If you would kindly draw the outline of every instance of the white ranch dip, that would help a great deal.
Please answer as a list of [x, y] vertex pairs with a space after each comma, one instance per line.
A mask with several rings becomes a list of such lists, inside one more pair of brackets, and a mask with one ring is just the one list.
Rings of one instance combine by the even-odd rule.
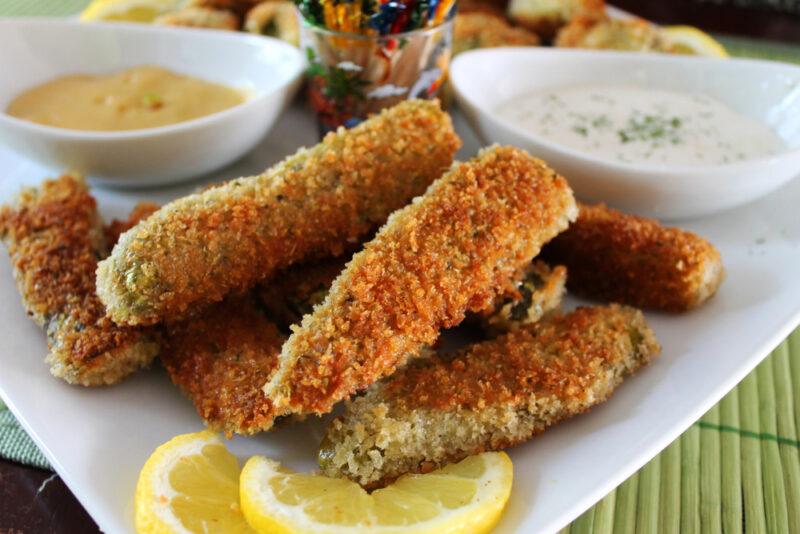
[[588, 85], [556, 88], [524, 96], [502, 104], [497, 110], [500, 115], [521, 128], [556, 143], [605, 158], [628, 163], [661, 163], [691, 165], [724, 164], [775, 154], [785, 149], [785, 144], [767, 125], [733, 110], [724, 104], [708, 96], [624, 85]]

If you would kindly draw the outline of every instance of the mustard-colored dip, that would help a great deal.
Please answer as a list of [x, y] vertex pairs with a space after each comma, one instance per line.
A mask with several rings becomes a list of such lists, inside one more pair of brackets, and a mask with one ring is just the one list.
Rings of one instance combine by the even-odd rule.
[[17, 96], [9, 105], [6, 111], [11, 116], [50, 126], [80, 130], [108, 131], [129, 130], [162, 126], [190, 120], [230, 108], [243, 102], [246, 96], [239, 90], [177, 73], [155, 66], [139, 66], [109, 75], [72, 75], [61, 77], [30, 89]]

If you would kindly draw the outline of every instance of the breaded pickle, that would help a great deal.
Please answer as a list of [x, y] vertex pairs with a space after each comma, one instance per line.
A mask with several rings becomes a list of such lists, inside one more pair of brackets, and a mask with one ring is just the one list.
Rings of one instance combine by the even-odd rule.
[[564, 179], [543, 163], [518, 148], [496, 146], [485, 149], [469, 162], [457, 164], [410, 205], [392, 214], [373, 240], [351, 260], [333, 284], [327, 299], [306, 316], [282, 348], [279, 370], [264, 388], [282, 413], [326, 413], [338, 402], [389, 374], [438, 338], [441, 329], [462, 323], [467, 312], [487, 309], [497, 296], [513, 285], [513, 278], [539, 251], [541, 246], [567, 227], [577, 212], [572, 192]]
[[570, 291], [588, 297], [674, 312], [684, 311], [697, 307], [715, 294], [724, 279], [725, 272], [719, 251], [709, 242], [696, 234], [676, 228], [668, 228], [651, 219], [625, 214], [602, 205], [581, 205], [578, 219], [563, 233], [546, 246], [542, 253], [543, 259], [565, 265], [569, 273], [567, 285]]
[[49, 350], [46, 360], [50, 364], [52, 374], [70, 383], [91, 386], [114, 384], [137, 369], [149, 365], [158, 352], [158, 333], [152, 329], [120, 327], [107, 318], [102, 304], [95, 294], [95, 271], [98, 260], [106, 254], [102, 222], [98, 214], [95, 200], [90, 194], [82, 177], [65, 175], [55, 180], [45, 181], [40, 187], [23, 190], [14, 205], [0, 209], [0, 236], [8, 249], [14, 269], [14, 275], [26, 309], [33, 320], [46, 331]]
[[184, 322], [168, 325], [161, 360], [172, 380], [193, 402], [200, 416], [211, 429], [224, 432], [229, 436], [234, 433], [251, 434], [268, 429], [273, 425], [274, 413], [271, 403], [260, 387], [276, 368], [281, 345], [286, 339], [256, 305], [254, 296], [230, 296], [205, 310], [197, 316]]
[[351, 243], [358, 241], [394, 211], [422, 192], [448, 168], [460, 144], [450, 120], [435, 101], [408, 100], [350, 129], [331, 133], [317, 146], [299, 151], [260, 176], [239, 179], [171, 202], [122, 236], [108, 259], [100, 263], [97, 275], [98, 293], [114, 321], [124, 324], [151, 324], [164, 320], [176, 320], [187, 313], [221, 300], [226, 295], [250, 289], [255, 283], [296, 262], [339, 254]]
[[540, 320], [544, 315], [559, 308], [565, 292], [565, 286], [567, 278], [567, 269], [562, 266], [551, 267], [541, 260], [534, 260], [523, 272], [521, 277], [516, 283], [512, 292], [499, 298], [490, 310], [481, 313], [480, 321], [485, 331], [491, 335], [497, 335]]
[[484, 451], [499, 450], [524, 442], [557, 422], [583, 412], [608, 399], [623, 378], [645, 364], [661, 350], [641, 311], [611, 304], [604, 307], [581, 308], [564, 316], [551, 316], [489, 341], [474, 344], [447, 358], [434, 357], [416, 360], [387, 379], [374, 385], [363, 395], [348, 402], [344, 413], [330, 424], [319, 451], [319, 462], [324, 474], [334, 477], [347, 477], [365, 486], [381, 485], [409, 472], [426, 472]]

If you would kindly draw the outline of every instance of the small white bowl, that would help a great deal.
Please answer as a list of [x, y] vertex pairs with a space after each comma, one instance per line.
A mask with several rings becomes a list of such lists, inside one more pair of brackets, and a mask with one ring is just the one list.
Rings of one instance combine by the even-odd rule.
[[[729, 59], [725, 60], [683, 56], [528, 48], [500, 48], [474, 51], [459, 55], [452, 64], [451, 79], [459, 104], [482, 141], [516, 145], [547, 161], [567, 178], [578, 196], [587, 201], [604, 201], [623, 210], [664, 219], [679, 219], [703, 216], [752, 201], [770, 192], [800, 174], [800, 67], [777, 62]], [[704, 94], [722, 101], [733, 109], [770, 125], [787, 144], [787, 150], [777, 155], [729, 164], [701, 166], [621, 163], [580, 152], [528, 132], [498, 116], [497, 107], [515, 98], [546, 88], [593, 83], [630, 84], [647, 87]]]
[[[269, 130], [296, 92], [305, 63], [298, 49], [279, 40], [230, 32], [168, 28], [145, 25], [110, 23], [88, 23], [57, 19], [0, 19], [0, 141], [28, 157], [54, 167], [79, 171], [101, 183], [122, 186], [140, 186], [170, 183], [204, 174], [232, 162], [251, 149]], [[49, 127], [12, 117], [2, 112], [16, 95], [31, 87], [63, 75], [81, 73], [98, 74], [109, 73], [144, 64], [157, 65], [185, 74], [246, 90], [248, 97], [244, 103], [218, 113], [169, 126], [116, 132], [93, 132]]]

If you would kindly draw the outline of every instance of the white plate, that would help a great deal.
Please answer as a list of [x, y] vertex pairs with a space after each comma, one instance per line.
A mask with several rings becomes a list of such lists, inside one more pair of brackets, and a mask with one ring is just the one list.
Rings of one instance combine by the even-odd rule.
[[[646, 314], [664, 347], [661, 358], [626, 383], [608, 403], [510, 451], [515, 467], [515, 480], [510, 505], [497, 532], [555, 532], [597, 501], [674, 439], [750, 371], [800, 320], [800, 219], [797, 215], [800, 181], [748, 207], [684, 225], [710, 238], [721, 250], [730, 275], [717, 296], [701, 309], [685, 315]], [[0, 351], [0, 394], [78, 498], [106, 533], [129, 532], [133, 529], [133, 494], [138, 471], [155, 447], [177, 434], [203, 428], [192, 407], [159, 369], [137, 375], [117, 386], [103, 389], [78, 389], [51, 377], [43, 361], [46, 349], [43, 335], [25, 315], [11, 277], [9, 262], [2, 257], [0, 267]], [[317, 420], [248, 439], [236, 438], [231, 447], [242, 457], [255, 453], [265, 454], [298, 469], [312, 469], [323, 426]], [[282, 118], [272, 134], [245, 160], [209, 179], [257, 172], [300, 146], [314, 143], [316, 129], [308, 113], [294, 106]], [[20, 182], [37, 183], [47, 170], [19, 159], [0, 148], [0, 164], [5, 178], [0, 184], [0, 199], [16, 192]], [[96, 191], [104, 215], [122, 215], [142, 194]], [[459, 116], [456, 124], [466, 143], [462, 158], [476, 152], [477, 142]], [[145, 195], [161, 202], [185, 191], [188, 187]]]

